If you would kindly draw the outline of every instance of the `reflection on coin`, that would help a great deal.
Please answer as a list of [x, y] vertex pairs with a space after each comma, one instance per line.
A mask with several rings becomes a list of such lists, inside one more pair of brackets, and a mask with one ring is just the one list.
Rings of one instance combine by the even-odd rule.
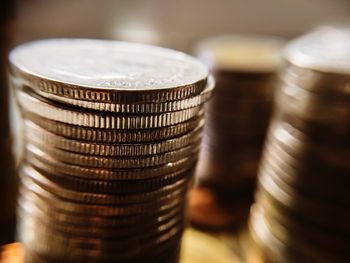
[[74, 153], [58, 149], [52, 148], [45, 148], [45, 146], [40, 143], [36, 143], [36, 145], [31, 144], [27, 144], [27, 150], [32, 153], [36, 153], [38, 148], [39, 149], [44, 152], [63, 162], [75, 165], [79, 165], [89, 167], [100, 168], [98, 167], [115, 169], [121, 168], [140, 168], [151, 167], [173, 162], [180, 159], [182, 157], [186, 157], [197, 153], [199, 149], [199, 141], [177, 150], [169, 152], [159, 154], [159, 155], [122, 157], [119, 158], [115, 157], [105, 157], [90, 155], [86, 155]]
[[160, 113], [156, 115], [129, 115], [125, 114], [123, 115], [107, 113], [100, 114], [102, 113], [92, 111], [90, 112], [73, 109], [57, 103], [51, 102], [42, 98], [38, 99], [36, 95], [28, 93], [22, 90], [18, 90], [16, 93], [19, 104], [25, 110], [42, 117], [69, 124], [95, 128], [118, 129], [140, 129], [157, 128], [177, 124], [188, 120], [198, 115], [198, 114], [203, 107], [199, 106], [187, 109], [181, 111]]
[[107, 181], [112, 181], [117, 180], [121, 181], [138, 180], [157, 178], [181, 171], [196, 164], [196, 157], [190, 156], [180, 159], [175, 162], [170, 162], [166, 164], [158, 166], [154, 166], [146, 168], [118, 169], [92, 168], [79, 166], [78, 165], [68, 164], [55, 159], [53, 157], [46, 154], [39, 149], [32, 149], [34, 153], [27, 152], [26, 157], [27, 161], [40, 169], [49, 173], [67, 174], [67, 175], [80, 178]]
[[186, 146], [199, 138], [203, 127], [197, 127], [192, 131], [182, 136], [172, 139], [166, 140], [159, 142], [139, 144], [114, 144], [110, 143], [106, 144], [99, 144], [67, 139], [48, 132], [31, 122], [27, 121], [26, 120], [25, 125], [26, 134], [25, 135], [28, 142], [37, 142], [41, 143], [72, 152], [92, 155], [111, 156], [139, 156], [157, 154], [173, 151]]
[[96, 110], [108, 112], [128, 113], [141, 114], [148, 114], [166, 112], [178, 111], [182, 110], [187, 109], [201, 105], [207, 101], [212, 95], [215, 85], [213, 77], [209, 77], [208, 84], [204, 90], [199, 94], [193, 97], [186, 98], [182, 100], [178, 100], [168, 101], [157, 103], [141, 103], [127, 104], [111, 103], [91, 101], [74, 99], [65, 97], [61, 97], [57, 95], [47, 93], [40, 91], [35, 91], [44, 97], [48, 98], [52, 100], [70, 105], [77, 106], [83, 108]]
[[198, 126], [203, 126], [203, 112], [201, 111], [197, 116], [187, 121], [167, 127], [151, 129], [135, 130], [126, 130], [104, 129], [97, 129], [67, 124], [61, 122], [53, 121], [49, 119], [43, 118], [37, 115], [26, 113], [24, 114], [27, 119], [33, 122], [42, 128], [57, 135], [72, 139], [100, 143], [136, 143], [156, 141], [172, 139], [190, 132]]
[[178, 216], [182, 213], [183, 205], [185, 204], [181, 204], [170, 209], [162, 211], [151, 211], [154, 213], [146, 213], [141, 219], [139, 215], [124, 216], [118, 217], [96, 216], [68, 213], [56, 209], [47, 205], [40, 206], [33, 204], [31, 200], [27, 200], [23, 195], [19, 200], [19, 207], [23, 212], [39, 216], [48, 220], [54, 224], [68, 225], [73, 226], [89, 228], [94, 227], [107, 228], [105, 229], [114, 228], [129, 228], [143, 226], [147, 227], [151, 225], [164, 222]]
[[34, 169], [31, 167], [24, 166], [23, 169], [27, 175], [25, 176], [34, 176], [38, 173], [38, 176], [43, 176], [49, 180], [60, 185], [68, 190], [73, 189], [77, 191], [91, 193], [112, 194], [125, 193], [129, 194], [136, 193], [143, 193], [164, 187], [179, 181], [186, 180], [190, 180], [190, 176], [193, 169], [188, 168], [182, 171], [178, 171], [174, 173], [158, 178], [153, 178], [148, 180], [132, 181], [108, 181], [88, 180], [63, 174], [52, 174], [44, 172], [39, 169]]
[[144, 193], [139, 194], [115, 195], [99, 193], [81, 192], [75, 191], [62, 187], [58, 184], [56, 184], [32, 168], [27, 166], [21, 172], [22, 180], [22, 184], [27, 185], [27, 189], [30, 184], [36, 183], [48, 191], [62, 199], [71, 200], [77, 202], [81, 202], [95, 204], [101, 204], [114, 205], [121, 204], [138, 203], [142, 203], [160, 198], [164, 196], [169, 196], [178, 194], [183, 191], [183, 185], [187, 183], [188, 178], [184, 178], [180, 180], [165, 186], [160, 189]]
[[174, 100], [197, 94], [204, 89], [208, 73], [205, 67], [195, 59], [185, 54], [167, 49], [139, 44], [113, 41], [78, 39], [54, 39], [37, 41], [22, 45], [13, 50], [10, 55], [11, 72], [23, 82], [34, 88], [63, 97], [87, 100], [123, 103], [124, 102], [131, 103], [128, 99], [142, 103], [147, 102]]

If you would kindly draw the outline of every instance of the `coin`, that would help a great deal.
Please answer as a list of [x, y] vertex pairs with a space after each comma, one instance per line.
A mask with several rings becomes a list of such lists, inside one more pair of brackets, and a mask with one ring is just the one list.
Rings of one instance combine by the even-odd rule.
[[160, 189], [144, 193], [140, 193], [124, 195], [115, 195], [99, 193], [80, 192], [67, 189], [58, 184], [56, 184], [52, 181], [49, 180], [31, 167], [24, 167], [21, 171], [21, 180], [22, 184], [27, 185], [27, 188], [34, 184], [38, 184], [42, 188], [57, 196], [62, 199], [85, 203], [89, 204], [102, 204], [113, 205], [135, 203], [142, 203], [154, 200], [163, 198], [164, 196], [168, 196], [177, 195], [185, 192], [187, 182], [188, 178], [184, 178], [173, 183], [165, 186]]
[[140, 129], [157, 128], [177, 124], [188, 120], [198, 115], [203, 106], [198, 106], [180, 111], [156, 114], [152, 115], [130, 115], [124, 114], [124, 115], [105, 113], [95, 112], [93, 111], [89, 112], [73, 109], [63, 105], [59, 105], [58, 103], [39, 98], [34, 93], [28, 94], [29, 91], [17, 90], [16, 93], [19, 104], [24, 110], [48, 119], [86, 127], [113, 129]]
[[73, 39], [53, 39], [37, 41], [21, 45], [12, 51], [9, 57], [12, 75], [16, 77], [29, 86], [40, 90], [44, 92], [70, 98], [85, 100], [123, 103], [164, 101], [182, 99], [192, 95], [198, 94], [205, 88], [208, 72], [202, 64], [193, 58], [183, 53], [162, 48], [132, 43], [101, 40]]
[[[343, 218], [344, 209], [338, 209], [329, 205], [324, 207], [316, 202], [310, 203], [307, 199], [305, 203], [299, 203], [305, 201], [300, 199], [299, 198], [298, 203], [293, 202], [295, 196], [292, 196], [280, 189], [274, 187], [277, 185], [273, 183], [270, 178], [269, 183], [259, 184], [259, 190], [273, 203], [276, 208], [281, 213], [289, 216], [293, 215], [308, 221], [309, 223], [316, 224], [320, 227], [331, 229], [335, 231], [343, 231], [349, 233], [349, 231], [346, 221], [347, 223], [348, 218]], [[338, 217], [337, 224], [332, 224], [335, 217]], [[327, 211], [328, 207], [331, 211]], [[291, 202], [295, 203], [293, 206]]]
[[[158, 246], [156, 251], [152, 254], [143, 252], [138, 258], [132, 261], [128, 260], [129, 263], [136, 263], [142, 261], [152, 263], [156, 263], [160, 261], [170, 263], [176, 263], [180, 260], [178, 259], [179, 251], [179, 246], [175, 245], [178, 241], [180, 237], [178, 236], [175, 238], [173, 238], [172, 242], [168, 242], [167, 244], [162, 246]], [[26, 261], [32, 263], [60, 263], [64, 260], [66, 260], [66, 257], [61, 258], [59, 257], [52, 257], [35, 252], [26, 247], [27, 256], [26, 257]], [[119, 260], [117, 259], [109, 258], [104, 255], [104, 259], [110, 262], [114, 260]], [[80, 262], [83, 258], [79, 258], [75, 260]], [[76, 262], [73, 260], [71, 261], [64, 261], [70, 263]], [[91, 258], [88, 259], [91, 261]]]
[[[265, 210], [264, 215], [266, 222], [271, 230], [271, 232], [275, 232], [276, 237], [278, 234], [282, 240], [283, 238], [285, 242], [297, 248], [295, 249], [302, 251], [307, 254], [308, 253], [314, 257], [320, 256], [323, 253], [314, 253], [315, 249], [315, 245], [321, 248], [327, 248], [338, 254], [340, 256], [346, 254], [346, 251], [349, 245], [345, 237], [344, 237], [326, 229], [323, 230], [314, 225], [309, 224], [307, 230], [306, 228], [302, 228], [296, 223], [301, 221], [290, 220], [292, 219], [281, 216], [280, 214], [272, 214], [267, 210]], [[290, 230], [296, 234], [293, 238], [288, 241], [288, 237]], [[322, 234], [323, 231], [327, 232], [327, 236]], [[304, 249], [309, 248], [307, 252], [303, 251], [303, 246]], [[324, 256], [328, 255], [327, 251], [322, 255]]]
[[[285, 52], [286, 59], [294, 65], [304, 68], [314, 70], [327, 74], [337, 74], [341, 76], [343, 74], [347, 76], [349, 72], [349, 66], [347, 58], [348, 54], [348, 44], [347, 40], [349, 36], [349, 29], [345, 28], [321, 28], [320, 30], [316, 30], [296, 39], [287, 45]], [[345, 90], [340, 90], [337, 92], [345, 92]]]
[[[284, 111], [291, 112], [295, 115], [300, 116], [305, 119], [305, 118], [328, 123], [332, 123], [344, 118], [348, 118], [350, 113], [349, 106], [345, 103], [338, 102], [333, 100], [329, 100], [329, 98], [323, 99], [312, 93], [296, 86], [283, 85], [278, 91], [276, 101], [282, 105]], [[337, 115], [339, 119], [335, 118]]]
[[[38, 251], [53, 256], [63, 257], [68, 253], [71, 258], [86, 258], [104, 260], [102, 259], [111, 258], [115, 260], [121, 260], [139, 255], [142, 255], [142, 251], [150, 251], [151, 249], [155, 249], [159, 246], [164, 245], [170, 242], [182, 231], [183, 227], [179, 226], [174, 227], [162, 234], [152, 235], [142, 238], [138, 241], [137, 237], [130, 238], [126, 241], [122, 240], [105, 240], [90, 238], [75, 238], [70, 235], [60, 233], [51, 229], [47, 226], [33, 223], [29, 221], [24, 228], [32, 230], [25, 233], [22, 232], [21, 237], [25, 242], [30, 250]], [[36, 233], [36, 237], [39, 237], [38, 242], [32, 242], [33, 238], [32, 233]], [[134, 246], [135, 242], [140, 242], [141, 245], [136, 247]]]
[[[284, 227], [277, 222], [273, 221], [269, 221], [267, 216], [264, 216], [266, 226], [272, 235], [273, 235], [291, 249], [293, 248], [293, 250], [298, 251], [304, 255], [306, 259], [315, 261], [320, 262], [329, 262], [329, 257], [328, 259], [326, 255], [320, 255], [323, 253], [314, 253], [313, 250], [313, 244], [307, 243], [307, 238], [305, 237], [301, 241], [298, 237], [298, 233], [296, 231], [293, 235], [293, 239], [291, 238], [288, 239], [288, 233]], [[275, 223], [272, 227], [271, 223]]]
[[161, 232], [165, 231], [174, 226], [178, 224], [183, 220], [183, 216], [180, 215], [177, 217], [172, 218], [168, 221], [162, 222], [162, 224], [149, 225], [147, 228], [139, 229], [135, 227], [127, 228], [126, 227], [113, 229], [114, 228], [102, 229], [104, 228], [88, 227], [90, 228], [76, 226], [52, 224], [52, 222], [44, 217], [40, 217], [26, 213], [20, 213], [19, 216], [27, 219], [28, 220], [36, 221], [39, 225], [41, 223], [61, 233], [65, 233], [79, 237], [101, 238], [106, 239], [121, 239], [126, 238], [130, 236], [135, 236], [137, 235], [141, 238], [146, 235], [150, 233], [154, 233]]
[[68, 213], [64, 211], [58, 210], [45, 204], [41, 206], [38, 204], [33, 202], [25, 196], [21, 196], [19, 200], [19, 209], [25, 211], [25, 213], [30, 213], [45, 218], [54, 224], [82, 227], [96, 227], [109, 229], [110, 228], [129, 228], [134, 227], [137, 229], [141, 226], [147, 227], [159, 223], [170, 220], [172, 218], [179, 216], [182, 212], [184, 203], [170, 209], [162, 211], [150, 211], [142, 217], [138, 215], [115, 217], [109, 217], [98, 215], [87, 215]]
[[345, 212], [346, 208], [345, 206], [338, 206], [326, 200], [322, 200], [322, 206], [316, 201], [320, 199], [316, 199], [313, 200], [309, 197], [305, 196], [301, 196], [297, 191], [286, 184], [281, 187], [281, 180], [279, 186], [271, 175], [270, 177], [269, 174], [264, 172], [261, 172], [262, 175], [260, 176], [258, 181], [261, 186], [266, 191], [277, 200], [285, 206], [291, 209], [295, 209], [302, 213], [312, 213], [317, 214], [321, 217], [325, 218], [329, 214], [325, 214], [325, 208], [327, 211], [332, 213], [332, 216], [338, 216], [345, 219], [348, 217]]
[[[303, 262], [303, 258], [301, 254], [298, 253], [298, 251], [292, 252], [286, 248], [288, 247], [273, 235], [271, 233], [268, 229], [261, 213], [259, 210], [261, 210], [261, 208], [255, 205], [254, 206], [251, 211], [251, 218], [249, 222], [249, 227], [250, 233], [253, 239], [261, 249], [263, 253], [267, 256], [270, 262], [278, 262], [280, 263], [285, 262], [286, 259], [291, 262], [296, 261]], [[297, 260], [300, 259], [301, 261]]]
[[63, 162], [75, 165], [79, 165], [89, 167], [100, 168], [112, 168], [110, 169], [119, 168], [140, 168], [151, 167], [155, 166], [164, 165], [168, 163], [175, 162], [183, 157], [187, 157], [198, 152], [199, 142], [196, 142], [187, 146], [177, 150], [156, 155], [144, 156], [137, 156], [125, 157], [121, 158], [115, 157], [107, 157], [88, 155], [79, 154], [66, 151], [54, 148], [47, 148], [41, 143], [31, 144], [27, 144], [26, 150], [34, 154], [35, 154], [37, 148], [46, 153]]
[[42, 96], [58, 102], [83, 108], [90, 109], [107, 112], [133, 113], [136, 114], [147, 114], [167, 112], [178, 111], [182, 110], [187, 109], [201, 105], [210, 99], [212, 95], [215, 85], [214, 79], [210, 76], [208, 79], [208, 83], [204, 90], [199, 94], [193, 97], [186, 98], [182, 100], [178, 100], [166, 101], [158, 103], [137, 103], [129, 104], [111, 103], [91, 101], [77, 99], [73, 99], [43, 92], [39, 90], [34, 91]]
[[157, 141], [175, 138], [191, 131], [199, 126], [203, 126], [203, 112], [201, 111], [197, 116], [187, 121], [167, 127], [150, 129], [136, 130], [126, 130], [104, 129], [97, 129], [67, 124], [61, 122], [53, 121], [49, 119], [43, 118], [37, 115], [28, 113], [24, 113], [24, 116], [29, 120], [48, 131], [57, 135], [76, 140], [86, 141], [100, 143], [136, 143]]
[[[280, 237], [286, 243], [300, 251], [306, 254], [312, 255], [314, 258], [321, 255], [323, 253], [315, 253], [317, 247], [325, 249], [324, 256], [329, 259], [328, 251], [332, 251], [341, 257], [346, 254], [347, 247], [348, 247], [346, 235], [344, 235], [328, 228], [324, 228], [300, 217], [292, 217], [276, 211], [273, 206], [269, 205], [265, 199], [264, 206], [265, 207], [264, 216], [266, 218], [266, 222], [269, 226], [271, 230], [275, 235]], [[291, 236], [287, 233], [296, 233]], [[301, 226], [300, 224], [304, 224], [307, 228]], [[323, 234], [327, 233], [327, 235]]]
[[66, 174], [74, 177], [106, 181], [112, 181], [117, 180], [121, 181], [149, 179], [164, 176], [181, 171], [196, 164], [196, 157], [190, 156], [180, 159], [174, 162], [170, 162], [163, 165], [146, 168], [115, 169], [95, 168], [84, 167], [65, 163], [55, 159], [53, 157], [46, 154], [39, 149], [32, 149], [33, 153], [32, 155], [29, 151], [26, 155], [26, 158], [29, 163], [38, 168], [49, 173], [53, 173]]
[[30, 176], [42, 176], [54, 183], [58, 184], [68, 190], [73, 189], [79, 192], [92, 193], [110, 194], [127, 193], [131, 194], [134, 193], [146, 193], [172, 184], [182, 180], [190, 180], [194, 167], [190, 167], [182, 171], [178, 171], [172, 174], [166, 175], [163, 177], [146, 180], [134, 181], [112, 181], [92, 180], [88, 180], [63, 174], [52, 174], [44, 172], [39, 169], [25, 166], [23, 166], [24, 174], [30, 174]]
[[159, 154], [161, 153], [173, 151], [186, 146], [199, 139], [203, 127], [198, 127], [194, 130], [182, 136], [176, 138], [153, 143], [135, 144], [114, 144], [110, 143], [106, 144], [98, 143], [100, 144], [68, 139], [48, 132], [31, 122], [25, 120], [25, 135], [28, 142], [37, 142], [46, 144], [56, 148], [73, 152], [92, 155], [111, 156], [139, 156]]
[[[26, 195], [31, 201], [41, 205], [50, 204], [51, 207], [58, 210], [63, 211], [66, 213], [101, 216], [112, 217], [123, 216], [127, 216], [141, 214], [145, 214], [148, 210], [159, 211], [163, 211], [175, 207], [183, 201], [183, 197], [181, 201], [181, 199], [175, 197], [162, 200], [157, 203], [156, 201], [152, 203], [140, 204], [133, 204], [126, 206], [108, 206], [84, 204], [80, 204], [64, 200], [64, 202], [50, 193], [33, 185], [33, 189], [29, 189], [21, 188], [21, 195]], [[35, 193], [33, 192], [34, 186], [36, 191]]]
[[[265, 159], [265, 160], [261, 162], [260, 167], [268, 166], [272, 171], [271, 177], [274, 173], [278, 178], [292, 187], [302, 192], [306, 193], [310, 193], [310, 190], [312, 190], [312, 196], [315, 198], [330, 200], [334, 201], [340, 205], [345, 205], [349, 203], [349, 198], [345, 193], [334, 190], [338, 187], [343, 188], [338, 185], [338, 182], [329, 182], [329, 178], [325, 177], [320, 174], [315, 175], [303, 173], [304, 175], [302, 179], [298, 179], [300, 176], [297, 171], [292, 169], [288, 170], [283, 170], [282, 168], [271, 161]], [[315, 181], [317, 177], [318, 183], [315, 187]]]

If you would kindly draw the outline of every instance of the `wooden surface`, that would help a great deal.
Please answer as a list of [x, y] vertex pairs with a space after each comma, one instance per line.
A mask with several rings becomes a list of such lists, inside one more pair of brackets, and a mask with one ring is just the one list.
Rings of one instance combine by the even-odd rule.
[[[237, 263], [241, 262], [238, 251], [239, 245], [237, 234], [210, 234], [199, 231], [189, 227], [184, 234], [181, 256], [181, 263]], [[18, 243], [14, 243], [5, 246], [2, 248], [0, 256], [0, 263], [24, 263], [24, 254], [21, 245]]]

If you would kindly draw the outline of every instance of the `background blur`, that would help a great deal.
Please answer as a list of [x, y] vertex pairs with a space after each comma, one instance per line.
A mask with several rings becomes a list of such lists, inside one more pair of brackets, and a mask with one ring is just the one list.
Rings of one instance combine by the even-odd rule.
[[225, 33], [254, 33], [273, 34], [288, 37], [296, 36], [320, 24], [349, 22], [350, 1], [346, 0], [179, 0], [175, 1], [167, 0], [58, 0], [22, 0], [17, 2], [17, 10], [15, 42], [21, 42], [33, 39], [62, 36], [86, 37], [119, 39], [157, 44], [188, 51], [196, 40], [208, 36]]

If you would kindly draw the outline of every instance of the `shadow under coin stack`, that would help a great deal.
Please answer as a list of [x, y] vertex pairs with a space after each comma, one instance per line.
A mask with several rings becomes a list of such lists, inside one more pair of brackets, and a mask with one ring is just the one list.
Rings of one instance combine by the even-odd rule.
[[198, 45], [197, 52], [199, 58], [209, 66], [217, 84], [214, 98], [207, 105], [205, 126], [201, 152], [196, 176], [197, 186], [191, 193], [190, 205], [191, 217], [192, 222], [198, 225], [212, 228], [239, 227], [247, 217], [254, 193], [257, 167], [272, 108], [273, 94], [281, 59], [280, 54], [283, 43], [280, 39], [266, 36], [248, 36], [222, 36], [205, 40]]
[[255, 249], [262, 257], [261, 262], [350, 262], [350, 162], [350, 54], [350, 30], [323, 28], [291, 42], [287, 47], [285, 53], [286, 65], [281, 86], [276, 95], [277, 111], [269, 130], [262, 160], [259, 169], [256, 202], [252, 208], [249, 228]]
[[26, 262], [33, 262], [120, 262], [177, 262], [181, 236], [184, 225], [184, 214], [186, 194], [196, 162], [199, 149], [203, 122], [203, 103], [209, 99], [214, 87], [213, 79], [208, 77], [208, 72], [199, 61], [182, 53], [162, 48], [132, 43], [99, 40], [58, 39], [32, 42], [18, 47], [10, 53], [11, 77], [23, 118], [25, 145], [24, 159], [19, 170], [21, 181], [19, 204], [19, 238], [26, 250]]

